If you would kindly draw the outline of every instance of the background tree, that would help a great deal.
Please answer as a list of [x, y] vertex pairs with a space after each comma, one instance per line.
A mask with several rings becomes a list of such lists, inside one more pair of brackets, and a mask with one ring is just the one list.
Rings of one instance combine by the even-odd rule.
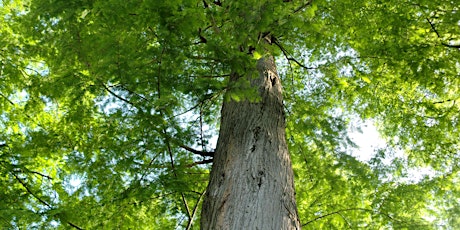
[[[293, 162], [298, 212], [303, 229], [336, 228], [453, 229], [459, 226], [459, 79], [460, 13], [455, 1], [312, 1], [247, 0], [243, 1], [152, 1], [86, 1], [40, 0], [24, 1], [1, 1], [0, 15], [0, 159], [0, 223], [7, 228], [121, 228], [144, 229], [160, 228], [199, 228], [200, 208], [209, 178], [210, 159], [215, 147], [212, 140], [220, 126], [220, 110], [223, 102], [259, 100], [248, 81], [230, 81], [234, 74], [247, 76], [253, 73], [258, 59], [269, 53], [275, 57], [283, 86], [287, 144]], [[348, 136], [351, 127], [365, 120], [372, 120], [389, 145], [377, 150], [370, 161], [360, 161], [353, 155], [354, 145]], [[419, 179], [412, 179], [414, 169], [426, 168], [433, 172]]]

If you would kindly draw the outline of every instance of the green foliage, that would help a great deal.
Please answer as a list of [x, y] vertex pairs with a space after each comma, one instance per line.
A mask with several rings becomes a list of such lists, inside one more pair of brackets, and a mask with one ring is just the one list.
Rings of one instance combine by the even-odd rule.
[[[245, 79], [230, 81], [231, 76], [253, 74], [255, 59], [269, 53], [277, 57], [283, 82], [287, 121], [287, 137], [296, 176], [297, 202], [301, 220], [305, 229], [454, 229], [459, 227], [459, 146], [460, 22], [459, 6], [453, 1], [348, 1], [295, 1], [253, 0], [239, 1], [183, 0], [120, 1], [9, 0], [0, 2], [0, 172], [0, 226], [9, 229], [37, 228], [44, 229], [151, 229], [198, 228], [199, 210], [208, 179], [209, 165], [195, 163], [206, 159], [181, 148], [185, 146], [211, 151], [214, 144], [209, 140], [217, 134], [220, 106], [223, 100], [259, 102], [256, 93]], [[350, 152], [355, 146], [348, 136], [349, 126], [355, 118], [373, 120], [388, 143], [368, 162], [359, 161]], [[419, 180], [408, 180], [409, 171], [421, 167], [430, 168], [434, 173]]]

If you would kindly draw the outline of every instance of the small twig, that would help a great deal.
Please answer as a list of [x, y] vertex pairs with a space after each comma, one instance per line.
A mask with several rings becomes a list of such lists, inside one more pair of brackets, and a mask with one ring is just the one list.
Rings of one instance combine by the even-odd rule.
[[16, 170], [13, 172], [20, 173], [29, 173], [36, 174], [42, 177], [46, 178], [50, 180], [53, 180], [53, 178], [47, 175], [43, 174], [39, 172], [33, 171], [26, 168], [23, 169], [25, 170], [21, 169]]
[[204, 141], [204, 136], [203, 132], [204, 134], [203, 127], [203, 107], [201, 104], [200, 109], [200, 114], [199, 118], [200, 126], [200, 136], [201, 148], [205, 151], [206, 151]]
[[222, 94], [224, 91], [225, 93], [225, 89], [209, 95], [205, 95], [205, 97], [195, 105], [192, 107], [184, 111], [174, 115], [171, 117], [177, 117], [185, 114], [203, 105], [205, 102], [210, 101], [216, 98]]
[[147, 174], [148, 170], [151, 166], [155, 160], [157, 156], [156, 156], [152, 158], [149, 163], [145, 168], [145, 170], [143, 174], [141, 176], [139, 180], [140, 181], [142, 181]]
[[[13, 175], [18, 181], [26, 190], [27, 192], [41, 203], [47, 207], [50, 208], [52, 208], [53, 207], [41, 198], [39, 197], [33, 192], [31, 190], [24, 181], [20, 178], [14, 173], [12, 173]], [[81, 230], [83, 229], [69, 221], [66, 221], [69, 225], [76, 229]]]
[[149, 101], [149, 99], [148, 99], [142, 95], [139, 94], [127, 88], [123, 85], [119, 84], [121, 85], [118, 86], [132, 94], [136, 95], [137, 96], [145, 101]]
[[309, 0], [308, 2], [303, 5], [299, 7], [295, 10], [294, 11], [293, 13], [296, 13], [305, 8], [311, 4], [313, 0]]
[[224, 74], [222, 75], [204, 75], [194, 76], [190, 76], [188, 77], [197, 78], [222, 78], [232, 76], [229, 74]]
[[460, 44], [458, 45], [452, 45], [442, 42], [441, 44], [447, 47], [452, 48], [460, 48]]

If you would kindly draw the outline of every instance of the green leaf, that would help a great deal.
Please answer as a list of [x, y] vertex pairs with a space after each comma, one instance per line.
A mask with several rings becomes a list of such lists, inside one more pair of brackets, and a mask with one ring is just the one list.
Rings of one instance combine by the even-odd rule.
[[262, 58], [262, 56], [259, 52], [255, 51], [253, 53], [253, 59], [258, 60], [261, 58]]

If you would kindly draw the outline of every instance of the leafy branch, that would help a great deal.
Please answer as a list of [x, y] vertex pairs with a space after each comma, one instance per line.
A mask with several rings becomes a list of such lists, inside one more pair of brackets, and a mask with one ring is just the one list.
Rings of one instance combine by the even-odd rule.
[[[167, 150], [170, 160], [171, 167], [175, 178], [178, 178], [176, 171], [173, 154], [170, 141], [170, 137], [167, 131], [167, 127], [163, 124], [162, 131], [163, 136], [166, 144]], [[162, 76], [161, 66], [163, 55], [165, 51], [165, 48], [163, 48], [162, 52], [159, 59], [158, 75], [157, 82], [157, 97], [160, 101], [161, 99], [161, 74]], [[189, 206], [185, 197], [184, 193], [181, 192], [180, 195], [186, 211], [189, 220], [192, 218]], [[160, 115], [164, 118], [164, 114], [162, 110], [160, 110]]]
[[311, 67], [305, 66], [305, 65], [301, 63], [291, 55], [288, 52], [278, 41], [277, 39], [272, 39], [273, 44], [275, 44], [282, 52], [285, 57], [288, 61], [292, 61], [296, 63], [298, 65], [305, 69], [309, 70], [314, 69], [316, 69], [316, 67]]
[[449, 44], [443, 41], [442, 42], [442, 37], [438, 31], [435, 27], [434, 23], [427, 18], [426, 19], [430, 25], [432, 29], [437, 36], [441, 41], [441, 44], [447, 47], [452, 48], [460, 48], [460, 44], [456, 45]]
[[[302, 10], [312, 4], [313, 0], [308, 0], [306, 3], [300, 6], [295, 10], [294, 9], [293, 13], [296, 13]], [[291, 1], [289, 0], [284, 0], [285, 2], [287, 1]]]
[[[37, 200], [42, 204], [49, 208], [52, 208], [52, 206], [36, 194], [32, 191], [26, 183], [26, 182], [21, 179], [18, 175], [13, 172], [12, 174], [15, 178], [26, 190], [28, 194], [29, 194]], [[74, 228], [80, 230], [82, 230], [82, 228], [69, 221], [66, 221], [67, 223], [68, 224]]]
[[101, 84], [105, 90], [111, 94], [111, 95], [124, 102], [133, 106], [134, 107], [136, 107], [136, 105], [127, 99], [120, 96], [114, 92], [108, 87], [110, 86], [108, 86], [103, 83], [101, 83]]

